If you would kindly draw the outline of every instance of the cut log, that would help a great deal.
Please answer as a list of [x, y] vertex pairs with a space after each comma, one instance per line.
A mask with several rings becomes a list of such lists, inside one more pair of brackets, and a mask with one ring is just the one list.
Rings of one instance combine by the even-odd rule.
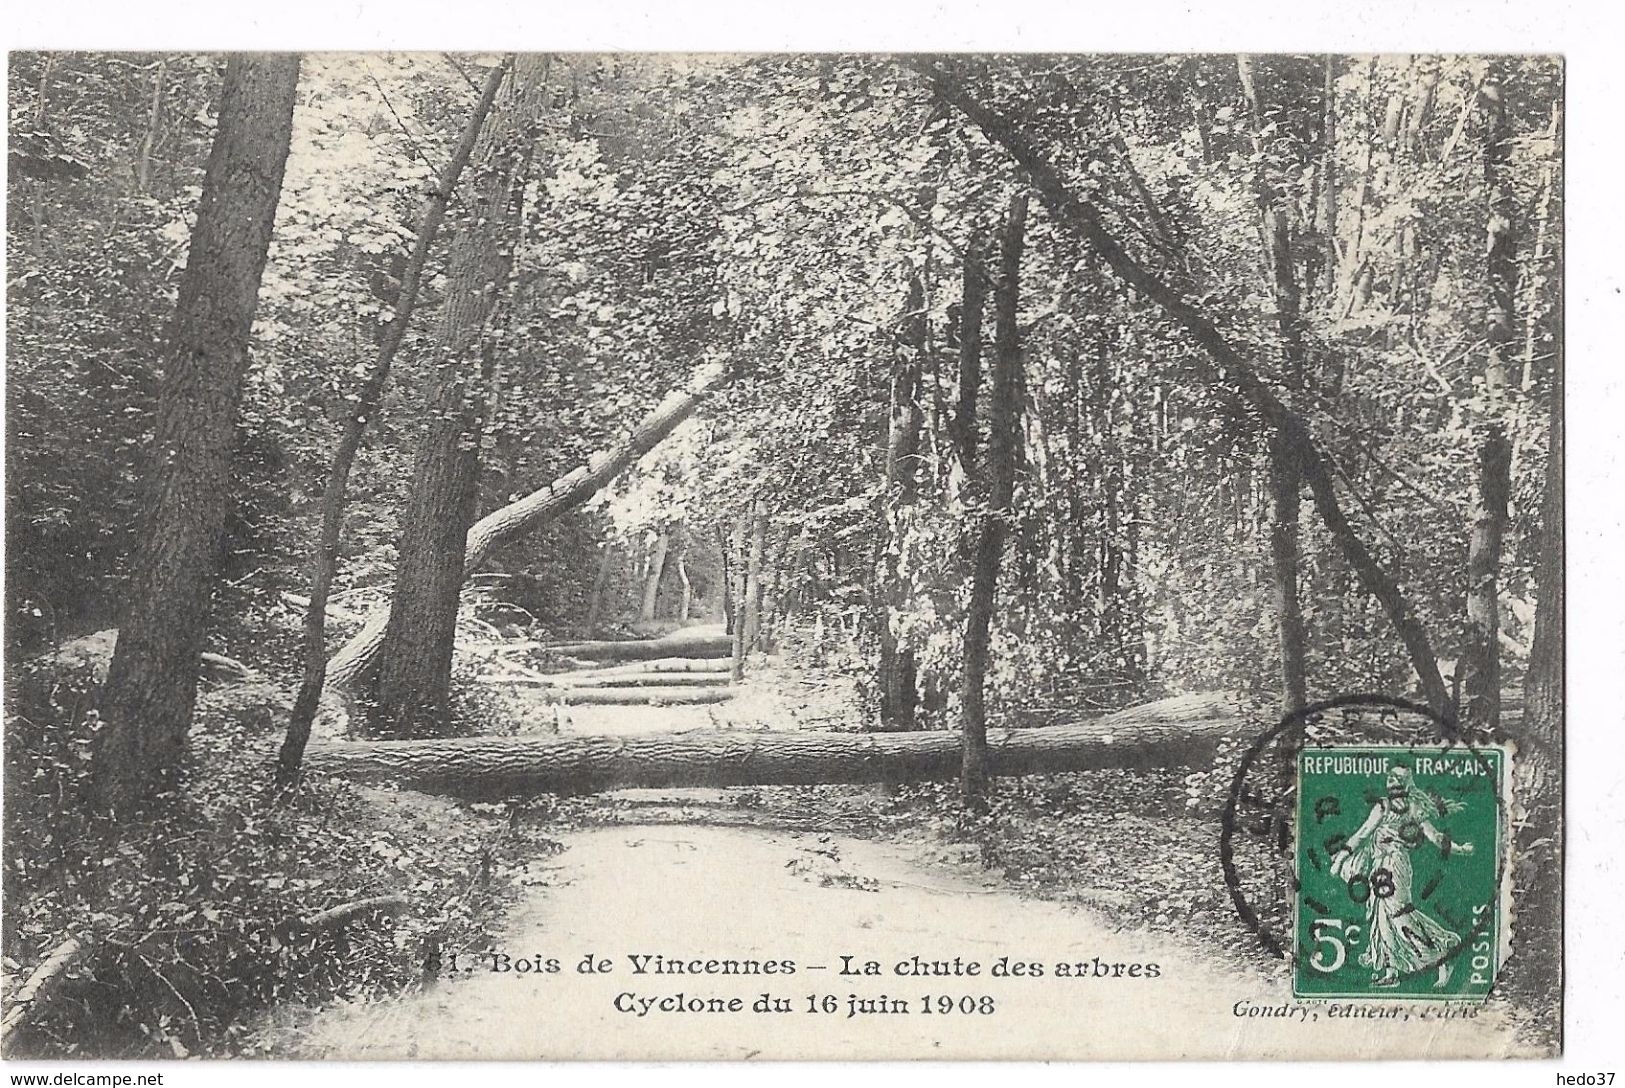
[[649, 673], [678, 674], [694, 673], [698, 674], [719, 673], [725, 675], [730, 671], [729, 660], [693, 657], [666, 657], [619, 664], [604, 664], [592, 669], [591, 676], [640, 675]]
[[396, 915], [407, 909], [410, 903], [404, 895], [391, 894], [371, 897], [333, 907], [296, 921], [290, 928], [295, 932], [314, 933], [344, 925], [360, 917], [377, 914]]
[[[727, 382], [731, 373], [716, 366], [699, 367], [686, 387], [671, 394], [643, 418], [619, 446], [592, 456], [588, 462], [540, 489], [480, 519], [469, 529], [464, 554], [464, 577], [474, 574], [498, 545], [530, 531], [585, 502], [659, 444], [697, 411], [704, 401]], [[326, 678], [330, 685], [353, 688], [374, 667], [388, 626], [389, 610], [387, 606], [376, 611], [361, 630], [330, 659]]]
[[735, 691], [730, 685], [725, 684], [719, 687], [625, 687], [544, 689], [543, 695], [551, 701], [569, 705], [588, 706], [700, 705], [724, 702], [734, 697]]
[[593, 671], [572, 671], [564, 673], [544, 674], [488, 674], [480, 678], [482, 682], [497, 683], [510, 683], [515, 685], [558, 689], [562, 691], [631, 689], [655, 687], [725, 687], [729, 682], [726, 672], [690, 673], [628, 672], [602, 676]]
[[593, 641], [547, 646], [546, 650], [555, 655], [589, 661], [595, 660], [625, 662], [681, 656], [706, 659], [726, 659], [731, 653], [731, 641], [728, 636], [709, 630], [702, 632], [685, 630], [657, 639], [612, 641]]
[[[549, 793], [582, 794], [621, 788], [717, 787], [841, 783], [887, 783], [957, 778], [962, 764], [958, 731], [881, 733], [696, 731], [658, 735], [391, 741], [319, 746], [308, 757], [313, 772], [367, 782], [393, 782], [405, 787], [472, 800], [520, 798]], [[1174, 766], [1208, 766], [1220, 741], [1238, 729], [1242, 719], [1231, 716], [1206, 721], [1120, 725], [1109, 720], [1043, 728], [988, 730], [988, 773], [1003, 776], [1116, 768], [1138, 770]]]
[[[110, 661], [118, 634], [117, 629], [107, 629], [68, 641], [35, 659], [60, 670], [83, 668], [89, 669], [98, 683], [106, 683]], [[235, 659], [217, 653], [203, 652], [199, 656], [198, 676], [217, 682], [240, 682], [255, 678], [256, 672]]]

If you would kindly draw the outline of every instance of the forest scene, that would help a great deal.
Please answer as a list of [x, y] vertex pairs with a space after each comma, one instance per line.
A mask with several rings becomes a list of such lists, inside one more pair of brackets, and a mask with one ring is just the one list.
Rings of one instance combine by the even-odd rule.
[[[1551, 56], [239, 54], [20, 52], [9, 55], [6, 327], [4, 1052], [25, 1057], [577, 1057], [491, 1041], [481, 981], [445, 979], [445, 964], [546, 931], [602, 946], [604, 902], [661, 935], [716, 927], [708, 904], [820, 917], [835, 943], [869, 902], [916, 915], [933, 879], [989, 934], [1077, 923], [1126, 957], [1190, 964], [1192, 1009], [1235, 979], [1278, 986], [1291, 960], [1256, 934], [1292, 930], [1294, 765], [1302, 746], [1385, 736], [1513, 751], [1505, 881], [1517, 918], [1490, 998], [1459, 1044], [1488, 1053], [1550, 1053], [1560, 1030], [1563, 820], [1563, 66]], [[1314, 709], [1354, 694], [1412, 707], [1371, 721]]]

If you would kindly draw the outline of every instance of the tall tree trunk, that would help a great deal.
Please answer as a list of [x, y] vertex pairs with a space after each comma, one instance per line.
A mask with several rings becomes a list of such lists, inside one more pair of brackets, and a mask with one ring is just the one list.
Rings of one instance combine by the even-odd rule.
[[1515, 878], [1519, 923], [1513, 933], [1512, 967], [1514, 990], [1546, 1002], [1561, 1002], [1563, 965], [1562, 919], [1563, 910], [1565, 699], [1565, 619], [1564, 372], [1562, 336], [1562, 301], [1553, 309], [1558, 344], [1550, 391], [1550, 430], [1536, 574], [1537, 606], [1526, 688], [1515, 790], [1527, 816], [1518, 838]]
[[444, 721], [447, 709], [452, 654], [468, 531], [475, 515], [485, 399], [482, 376], [486, 334], [511, 266], [529, 161], [533, 126], [544, 103], [548, 62], [544, 56], [525, 55], [518, 58], [508, 93], [477, 141], [469, 220], [455, 237], [448, 265], [448, 287], [433, 359], [435, 385], [425, 433], [415, 464], [412, 485], [402, 513], [397, 574], [379, 667], [376, 708], [379, 725], [402, 737]]
[[966, 248], [963, 266], [959, 337], [957, 408], [954, 418], [954, 434], [962, 471], [968, 474], [975, 462], [978, 439], [976, 408], [981, 379], [983, 336], [983, 313], [986, 291], [986, 272], [982, 260], [982, 240], [973, 234]]
[[730, 680], [737, 684], [743, 680], [745, 660], [749, 650], [746, 634], [746, 620], [748, 593], [747, 563], [745, 558], [748, 529], [746, 515], [741, 515], [736, 520], [732, 540], [732, 589], [730, 607], [731, 660]]
[[1232, 387], [1297, 454], [1302, 475], [1314, 498], [1318, 513], [1364, 587], [1376, 598], [1401, 638], [1429, 705], [1442, 715], [1452, 710], [1450, 693], [1440, 674], [1428, 634], [1396, 582], [1373, 557], [1343, 511], [1329, 467], [1303, 420], [1286, 408], [1229, 341], [1188, 299], [1140, 264], [1111, 236], [1096, 205], [1071, 190], [1052, 164], [1013, 123], [975, 98], [953, 75], [931, 60], [920, 58], [906, 61], [929, 80], [938, 96], [965, 114], [989, 139], [1003, 147], [1030, 174], [1035, 188], [1060, 226], [1081, 236], [1123, 280], [1147, 297], [1189, 333], [1211, 362], [1196, 371], [1210, 387]]
[[602, 545], [600, 559], [591, 592], [585, 626], [587, 639], [595, 638], [599, 632], [605, 595], [614, 564], [614, 545], [607, 542]]
[[320, 535], [311, 555], [311, 604], [306, 612], [303, 635], [303, 674], [278, 762], [278, 780], [285, 784], [296, 779], [326, 680], [326, 607], [336, 572], [349, 477], [367, 425], [377, 412], [390, 372], [415, 310], [423, 268], [441, 227], [451, 198], [512, 61], [511, 56], [489, 72], [482, 93], [451, 157], [425, 201], [419, 219], [413, 248], [402, 270], [394, 303], [395, 315], [384, 331], [373, 370], [358, 396], [335, 451], [324, 489]]
[[640, 611], [640, 621], [647, 623], [655, 620], [658, 604], [659, 587], [665, 570], [666, 560], [670, 545], [669, 533], [662, 529], [657, 535], [650, 554], [644, 583]]
[[681, 587], [681, 594], [678, 618], [680, 623], [686, 624], [690, 619], [692, 604], [692, 584], [686, 568], [686, 556], [680, 553], [677, 558], [677, 572]]
[[1320, 232], [1323, 248], [1318, 279], [1318, 304], [1326, 309], [1335, 305], [1339, 258], [1338, 243], [1337, 103], [1336, 88], [1338, 58], [1328, 55], [1323, 60], [1321, 147], [1319, 170], [1320, 204], [1318, 209]]
[[110, 666], [103, 709], [105, 724], [95, 755], [94, 797], [99, 806], [125, 810], [145, 800], [162, 787], [180, 760], [194, 707], [198, 671], [218, 569], [230, 487], [231, 453], [257, 300], [288, 153], [300, 62], [298, 55], [236, 55], [228, 60], [215, 136], [168, 343], [148, 484], [150, 521], [132, 568], [127, 608]]
[[[1250, 56], [1238, 56], [1238, 73], [1252, 121], [1252, 141], [1257, 162], [1254, 181], [1265, 267], [1273, 291], [1283, 352], [1283, 400], [1289, 407], [1307, 372], [1307, 348], [1297, 270], [1293, 262], [1292, 207], [1288, 192], [1270, 172], [1264, 103], [1259, 92], [1257, 74]], [[1305, 631], [1299, 594], [1301, 476], [1296, 452], [1278, 431], [1270, 436], [1270, 544], [1273, 598], [1277, 621], [1282, 715], [1291, 714], [1306, 704]], [[1284, 764], [1295, 764], [1291, 750], [1284, 753]]]
[[1498, 730], [1500, 714], [1498, 581], [1509, 489], [1510, 451], [1503, 416], [1508, 395], [1511, 359], [1516, 339], [1517, 258], [1514, 225], [1515, 197], [1508, 167], [1511, 127], [1500, 83], [1493, 71], [1479, 91], [1486, 118], [1483, 158], [1487, 204], [1485, 304], [1486, 308], [1484, 387], [1490, 406], [1480, 428], [1479, 485], [1469, 543], [1466, 619], [1458, 678], [1463, 696], [1462, 719], [1469, 727]]
[[748, 652], [760, 649], [763, 623], [764, 578], [762, 570], [767, 528], [767, 514], [761, 500], [756, 500], [750, 517], [749, 536], [749, 549], [746, 562], [744, 641]]
[[890, 412], [888, 422], [884, 511], [886, 528], [880, 574], [879, 613], [879, 682], [881, 729], [911, 730], [917, 727], [918, 694], [917, 666], [913, 649], [901, 643], [896, 626], [897, 616], [908, 606], [909, 594], [901, 559], [907, 512], [918, 498], [922, 415], [920, 406], [922, 361], [925, 353], [926, 326], [923, 269], [912, 272], [906, 297], [902, 336], [892, 355]]
[[985, 470], [986, 507], [975, 548], [963, 651], [962, 727], [963, 753], [961, 784], [964, 803], [975, 810], [985, 807], [989, 765], [985, 703], [985, 679], [989, 661], [991, 621], [996, 602], [998, 576], [1013, 509], [1014, 482], [1021, 449], [1022, 350], [1018, 318], [1020, 267], [1024, 245], [1028, 197], [1024, 192], [1011, 199], [1002, 241], [999, 278], [995, 293], [994, 363], [989, 408], [990, 430]]
[[134, 168], [134, 177], [137, 194], [145, 196], [150, 190], [152, 177], [152, 160], [163, 118], [163, 101], [167, 83], [167, 61], [161, 58], [156, 65], [147, 124]]
[[1472, 517], [1467, 564], [1466, 619], [1460, 677], [1462, 704], [1460, 718], [1463, 724], [1476, 730], [1499, 730], [1500, 721], [1500, 699], [1498, 578], [1510, 486], [1510, 448], [1501, 426], [1489, 426], [1480, 446], [1477, 490]]

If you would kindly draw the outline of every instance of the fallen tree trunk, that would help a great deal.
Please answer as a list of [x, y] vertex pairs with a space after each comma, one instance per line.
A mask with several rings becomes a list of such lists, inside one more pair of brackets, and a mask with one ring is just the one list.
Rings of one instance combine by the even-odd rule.
[[660, 705], [698, 705], [725, 702], [734, 697], [735, 689], [728, 685], [716, 687], [627, 687], [560, 689], [546, 689], [541, 693], [548, 701], [575, 706], [637, 706]]
[[665, 657], [620, 664], [605, 664], [577, 674], [605, 677], [628, 675], [665, 674], [721, 674], [725, 676], [730, 672], [730, 662], [726, 659], [686, 657]]
[[699, 635], [680, 633], [649, 640], [593, 641], [547, 646], [545, 650], [555, 655], [589, 661], [594, 660], [625, 662], [681, 656], [703, 659], [724, 659], [731, 655], [731, 641], [729, 636], [707, 632]]
[[730, 683], [725, 672], [628, 672], [602, 676], [592, 671], [573, 671], [566, 673], [506, 676], [500, 674], [481, 677], [482, 681], [496, 683], [506, 682], [520, 685], [558, 689], [562, 691], [631, 689], [655, 687], [723, 687]]
[[[391, 741], [320, 746], [310, 751], [310, 766], [321, 773], [370, 782], [394, 782], [405, 787], [472, 800], [495, 800], [551, 793], [584, 794], [613, 789], [898, 782], [957, 778], [961, 768], [961, 740], [958, 731], [879, 733], [699, 731], [658, 735]], [[1234, 716], [1208, 720], [1126, 726], [1108, 719], [1066, 726], [988, 731], [988, 774], [998, 776], [1119, 768], [1140, 770], [1172, 766], [1206, 766], [1213, 760], [1219, 741], [1234, 732], [1240, 721]]]
[[[702, 368], [685, 388], [671, 394], [639, 422], [621, 446], [595, 455], [585, 464], [519, 500], [497, 510], [476, 522], [468, 532], [464, 555], [464, 580], [476, 572], [496, 546], [547, 522], [586, 501], [652, 449], [697, 411], [706, 398], [726, 383], [729, 372], [719, 367]], [[354, 688], [375, 666], [391, 613], [386, 605], [372, 614], [363, 628], [330, 659], [326, 672], [327, 683], [337, 687]]]
[[401, 913], [409, 907], [409, 899], [396, 893], [371, 897], [330, 908], [296, 921], [288, 928], [295, 933], [314, 933], [344, 925], [360, 917], [377, 914], [394, 915]]
[[8, 1004], [0, 1030], [0, 1050], [8, 1046], [16, 1032], [32, 1021], [42, 1008], [51, 991], [60, 983], [70, 968], [82, 958], [89, 946], [76, 938], [70, 938], [57, 945], [32, 973]]

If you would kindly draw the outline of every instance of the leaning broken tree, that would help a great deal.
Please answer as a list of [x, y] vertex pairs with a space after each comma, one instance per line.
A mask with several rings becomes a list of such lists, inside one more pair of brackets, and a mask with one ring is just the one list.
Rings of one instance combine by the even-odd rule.
[[[731, 373], [717, 366], [702, 367], [684, 388], [668, 395], [656, 408], [647, 414], [618, 446], [595, 455], [573, 471], [478, 520], [468, 532], [462, 560], [463, 579], [475, 573], [498, 546], [534, 530], [586, 502], [693, 416], [709, 396], [721, 390]], [[367, 680], [376, 664], [391, 611], [386, 607], [375, 612], [358, 632], [329, 661], [326, 678], [332, 687], [357, 689]]]
[[1346, 515], [1326, 457], [1303, 418], [1289, 408], [1217, 326], [1191, 300], [1133, 257], [1109, 230], [1099, 206], [1068, 183], [1046, 154], [1019, 126], [977, 97], [951, 69], [929, 58], [913, 58], [906, 63], [922, 74], [940, 100], [960, 111], [994, 144], [1001, 147], [1025, 170], [1056, 224], [1084, 240], [1114, 272], [1189, 334], [1208, 360], [1197, 372], [1211, 387], [1232, 390], [1265, 421], [1277, 441], [1291, 451], [1321, 519], [1364, 588], [1376, 599], [1401, 638], [1428, 704], [1442, 715], [1453, 715], [1453, 699], [1441, 675], [1428, 633], [1396, 579], [1376, 559]]

